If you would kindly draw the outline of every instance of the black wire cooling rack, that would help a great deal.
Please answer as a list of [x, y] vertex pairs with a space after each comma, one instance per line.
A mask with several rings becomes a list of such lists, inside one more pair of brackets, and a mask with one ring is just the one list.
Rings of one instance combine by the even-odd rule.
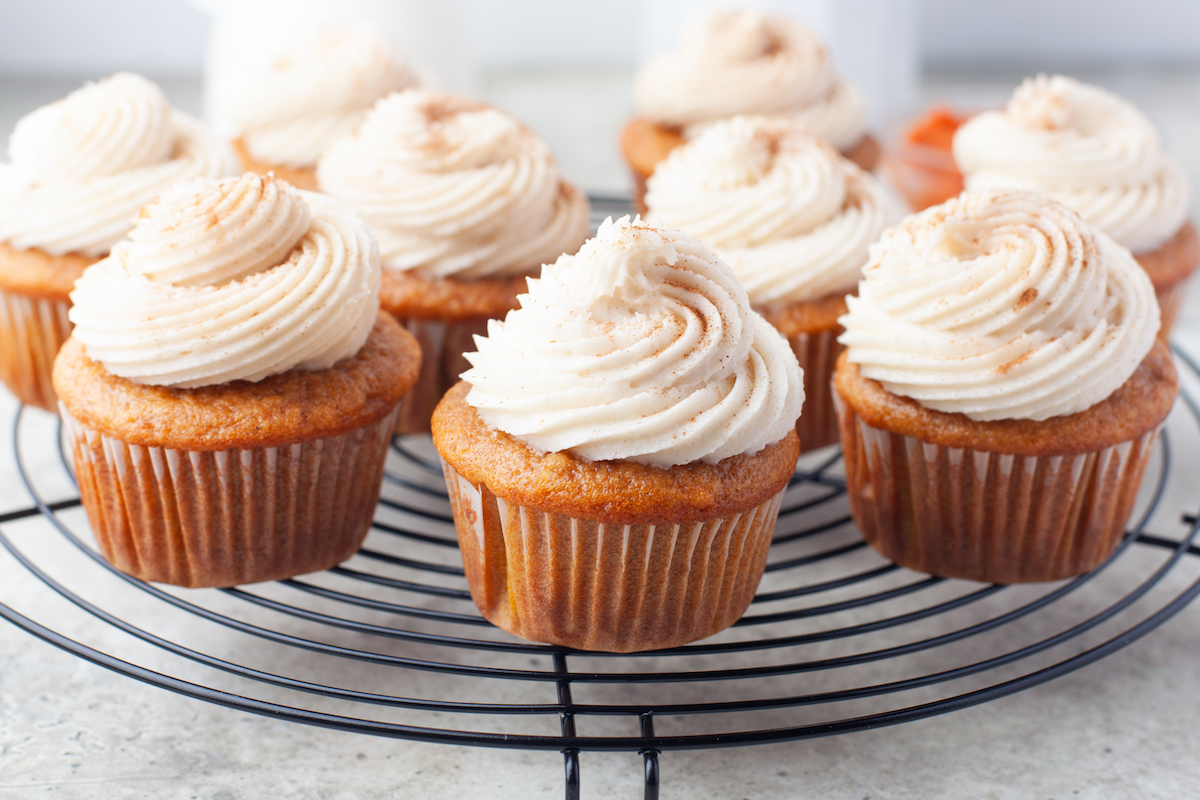
[[[931, 577], [890, 565], [864, 544], [850, 520], [836, 447], [805, 456], [786, 494], [766, 574], [751, 609], [733, 628], [707, 640], [667, 651], [621, 655], [588, 653], [521, 641], [489, 625], [476, 611], [467, 592], [440, 469], [427, 437], [394, 440], [373, 531], [360, 554], [337, 568], [284, 581], [223, 590], [189, 590], [143, 583], [111, 568], [97, 553], [76, 494], [47, 499], [43, 485], [72, 486], [59, 432], [57, 476], [42, 477], [45, 443], [32, 435], [37, 412], [18, 411], [13, 422], [13, 458], [33, 504], [0, 515], [0, 543], [13, 570], [24, 570], [91, 623], [64, 626], [49, 611], [20, 611], [0, 587], [0, 615], [42, 639], [91, 662], [158, 687], [244, 711], [363, 734], [440, 743], [562, 752], [567, 798], [580, 797], [582, 752], [623, 751], [642, 755], [646, 798], [658, 797], [660, 754], [674, 750], [751, 745], [842, 734], [924, 718], [1008, 696], [1077, 669], [1126, 646], [1176, 613], [1200, 591], [1200, 549], [1192, 543], [1197, 531], [1194, 488], [1180, 485], [1180, 460], [1200, 444], [1200, 366], [1177, 350], [1185, 387], [1151, 464], [1128, 535], [1117, 553], [1101, 568], [1073, 580], [1028, 586], [989, 585]], [[39, 525], [34, 537], [21, 526]]]

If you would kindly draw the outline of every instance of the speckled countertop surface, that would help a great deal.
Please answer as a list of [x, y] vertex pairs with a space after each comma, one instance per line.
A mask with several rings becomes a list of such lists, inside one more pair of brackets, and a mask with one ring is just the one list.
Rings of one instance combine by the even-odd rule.
[[[663, 798], [923, 798], [1179, 798], [1200, 796], [1200, 605], [1194, 605], [1124, 650], [1058, 680], [984, 705], [917, 722], [844, 736], [749, 748], [667, 753], [662, 756]], [[92, 665], [0, 621], [0, 798], [233, 798], [562, 797], [563, 763], [556, 753], [477, 749], [373, 738], [242, 713], [154, 688]], [[619, 191], [625, 182], [612, 141], [628, 106], [626, 74], [506, 75], [488, 80], [488, 93], [547, 136], [568, 175], [592, 190]], [[1200, 186], [1200, 69], [1081, 73], [1133, 99], [1161, 125], [1168, 148], [1183, 165], [1194, 187]], [[7, 555], [0, 552], [0, 601], [98, 646], [111, 646], [153, 668], [160, 655], [109, 632], [71, 610]], [[39, 520], [4, 524], [4, 532], [30, 553], [50, 559], [61, 581], [136, 615], [143, 609], [122, 607], [122, 586], [96, 578], [76, 556], [56, 557]], [[583, 798], [641, 798], [641, 758], [632, 754], [583, 754]], [[49, 416], [31, 411], [20, 432], [31, 473], [46, 497], [70, 496], [52, 447], [54, 428]], [[1152, 525], [1178, 527], [1178, 514], [1200, 508], [1200, 460], [1193, 433], [1179, 436], [1172, 487]], [[946, 98], [971, 107], [1000, 102], [1020, 75], [930, 75], [925, 98]], [[0, 130], [7, 132], [20, 114], [78, 85], [74, 78], [60, 81], [0, 82]], [[11, 455], [14, 402], [0, 391], [0, 512], [29, 505]], [[1179, 346], [1200, 354], [1200, 284], [1194, 284], [1174, 339]], [[192, 81], [162, 82], [178, 106], [198, 110], [200, 94]], [[223, 652], [219, 633], [175, 615], [167, 623], [197, 626], [181, 633]], [[1167, 596], [1197, 578], [1194, 568], [1164, 580]], [[286, 672], [303, 653], [280, 651], [271, 667]]]

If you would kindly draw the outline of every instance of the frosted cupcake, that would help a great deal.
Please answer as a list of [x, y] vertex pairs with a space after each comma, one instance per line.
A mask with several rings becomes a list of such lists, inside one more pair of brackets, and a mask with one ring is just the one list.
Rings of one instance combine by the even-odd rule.
[[317, 174], [320, 190], [348, 202], [363, 215], [380, 244], [384, 272], [381, 292], [382, 308], [396, 316], [421, 343], [425, 358], [421, 379], [401, 409], [400, 433], [427, 432], [433, 407], [467, 366], [461, 354], [471, 347], [471, 336], [484, 332], [488, 318], [500, 318], [513, 308], [529, 277], [563, 253], [575, 252], [586, 238], [588, 205], [584, 196], [561, 177], [546, 143], [514, 117], [481, 102], [430, 90], [412, 90], [391, 95], [377, 103], [355, 135], [340, 142], [320, 161]]
[[676, 646], [715, 633], [735, 622], [749, 604], [763, 570], [782, 493], [794, 470], [799, 445], [793, 428], [804, 398], [800, 372], [788, 344], [751, 307], [729, 267], [691, 237], [627, 218], [606, 222], [576, 256], [562, 256], [529, 283], [529, 292], [503, 322], [493, 321], [468, 358], [473, 366], [439, 404], [433, 419], [434, 443], [442, 457], [472, 597], [486, 618], [520, 637], [585, 649], [626, 652]]
[[968, 188], [1007, 187], [1026, 188], [1045, 194], [1073, 208], [1088, 222], [1130, 250], [1150, 276], [1162, 309], [1163, 335], [1168, 333], [1183, 297], [1185, 280], [1200, 263], [1200, 239], [1188, 219], [1188, 187], [1180, 169], [1164, 155], [1155, 128], [1136, 108], [1110, 92], [1064, 76], [1041, 77], [1026, 80], [1013, 94], [1005, 110], [978, 114], [955, 134], [953, 152]]
[[120, 73], [76, 91], [21, 118], [9, 139], [9, 165], [0, 165], [0, 378], [22, 402], [52, 411], [57, 408], [51, 381], [53, 359], [72, 328], [67, 316], [71, 286], [85, 267], [101, 258], [129, 231], [140, 208], [173, 182], [201, 176], [218, 177], [233, 173], [237, 159], [195, 119], [173, 109], [159, 88], [139, 75]]
[[381, 37], [359, 28], [329, 29], [292, 44], [276, 55], [262, 71], [247, 77], [229, 103], [229, 116], [238, 136], [233, 143], [245, 169], [263, 174], [270, 172], [302, 189], [316, 189], [315, 168], [321, 156], [337, 141], [353, 132], [376, 101], [389, 93], [418, 85], [418, 74]]
[[733, 268], [752, 305], [787, 338], [803, 370], [806, 404], [797, 426], [802, 446], [807, 451], [835, 443], [839, 438], [829, 385], [840, 346], [837, 318], [847, 311], [844, 295], [855, 291], [870, 244], [877, 240], [890, 219], [888, 204], [876, 179], [786, 118], [738, 117], [713, 124], [695, 139], [674, 150], [647, 181], [647, 220], [682, 230], [702, 242]]
[[83, 503], [102, 554], [117, 567], [139, 578], [188, 586], [223, 586], [280, 578], [329, 567], [354, 554], [369, 529], [399, 399], [416, 378], [420, 356], [416, 342], [378, 307], [379, 253], [362, 219], [338, 200], [296, 190], [284, 182], [251, 174], [221, 182], [200, 180], [176, 185], [144, 209], [128, 239], [83, 273], [72, 294], [75, 329], [56, 361], [54, 376]]
[[835, 382], [851, 511], [865, 538], [884, 555], [902, 565], [937, 575], [1005, 583], [1063, 579], [1097, 567], [1118, 545], [1159, 430], [1177, 393], [1177, 379], [1166, 345], [1156, 339], [1160, 320], [1152, 285], [1130, 253], [1056, 201], [1022, 190], [969, 190], [959, 197], [911, 217], [887, 231], [874, 249], [856, 297], [850, 297]]
[[707, 11], [692, 19], [683, 32], [680, 50], [657, 56], [643, 65], [636, 78], [634, 91], [638, 114], [621, 132], [621, 148], [635, 178], [635, 204], [640, 207], [645, 181], [671, 149], [692, 138], [710, 122], [740, 114], [783, 116], [826, 141], [864, 169], [873, 169], [881, 152], [876, 141], [865, 132], [865, 108], [859, 91], [835, 75], [825, 47], [811, 31], [789, 20], [750, 9]]

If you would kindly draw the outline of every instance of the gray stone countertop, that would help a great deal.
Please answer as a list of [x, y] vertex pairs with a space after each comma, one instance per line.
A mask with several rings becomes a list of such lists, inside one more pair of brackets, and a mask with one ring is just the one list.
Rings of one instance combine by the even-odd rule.
[[[992, 702], [929, 719], [847, 735], [754, 747], [663, 753], [662, 798], [843, 798], [850, 800], [909, 798], [1169, 799], [1200, 796], [1200, 605], [1192, 605], [1132, 645], [1067, 676]], [[563, 763], [558, 753], [464, 747], [378, 738], [244, 713], [142, 684], [60, 650], [0, 621], [0, 798], [232, 798], [562, 797]], [[451, 691], [439, 676], [411, 675], [414, 686], [395, 686], [396, 677], [359, 665], [315, 667], [305, 653], [223, 633], [189, 615], [152, 604], [63, 545], [41, 519], [0, 524], [12, 542], [71, 589], [162, 634], [216, 654], [288, 674], [321, 673], [325, 680], [391, 693]], [[487, 92], [547, 135], [568, 174], [590, 189], [612, 192], [625, 186], [612, 140], [627, 108], [627, 75], [592, 73], [577, 75], [508, 75], [489, 80]], [[73, 638], [182, 678], [257, 692], [268, 699], [293, 700], [203, 670], [119, 634], [69, 606], [5, 552], [0, 551], [0, 601]], [[1128, 96], [1151, 114], [1196, 187], [1200, 179], [1200, 69], [1083, 74]], [[1200, 430], [1179, 408], [1172, 419], [1172, 475], [1149, 529], [1181, 536], [1180, 513], [1200, 511]], [[30, 410], [19, 429], [21, 452], [38, 491], [50, 498], [73, 496], [56, 454], [52, 417]], [[583, 798], [641, 798], [641, 757], [623, 753], [582, 754]], [[929, 75], [924, 99], [944, 98], [969, 106], [1002, 102], [1020, 74]], [[30, 505], [13, 457], [14, 401], [0, 391], [0, 512]], [[7, 130], [21, 113], [78, 85], [73, 80], [0, 82], [0, 129]], [[1188, 352], [1200, 354], [1200, 284], [1194, 283], [1173, 341]], [[1140, 608], [1152, 610], [1196, 580], [1200, 568], [1187, 562], [1171, 572]], [[1124, 584], [1114, 576], [1062, 605], [1049, 616], [1082, 613]], [[1037, 632], [1014, 624], [996, 634], [987, 646], [1001, 649], [1028, 641]], [[200, 106], [195, 82], [163, 82], [170, 94], [184, 108]], [[1142, 574], [1158, 563], [1133, 554], [1121, 568]], [[696, 683], [687, 699], [708, 700], [722, 691]], [[308, 632], [303, 620], [277, 623], [295, 635]], [[77, 509], [62, 515], [74, 526], [87, 530]], [[521, 688], [508, 688], [496, 700], [526, 697]], [[1106, 637], [1098, 634], [1078, 646], [1094, 645]], [[925, 670], [942, 668], [937, 662], [916, 664]]]

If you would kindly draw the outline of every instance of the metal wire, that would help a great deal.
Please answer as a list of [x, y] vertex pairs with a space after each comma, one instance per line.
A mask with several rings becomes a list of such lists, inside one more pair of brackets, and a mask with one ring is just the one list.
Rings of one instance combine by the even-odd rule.
[[[77, 510], [78, 496], [46, 500], [32, 479], [20, 442], [28, 426], [23, 408], [13, 418], [13, 457], [33, 505], [0, 515], [0, 544], [14, 569], [23, 570], [75, 609], [163, 656], [168, 669], [150, 665], [141, 650], [73, 641], [54, 620], [23, 612], [0, 590], [0, 616], [67, 652], [143, 682], [223, 706], [313, 725], [380, 736], [455, 744], [562, 752], [566, 796], [581, 796], [581, 752], [623, 751], [642, 756], [646, 798], [659, 796], [661, 754], [672, 750], [750, 745], [847, 733], [934, 716], [1022, 691], [1094, 662], [1137, 639], [1176, 613], [1200, 593], [1197, 509], [1162, 509], [1174, 463], [1172, 440], [1200, 432], [1200, 408], [1187, 386], [1158, 449], [1141, 505], [1120, 548], [1102, 568], [1078, 578], [1037, 587], [1007, 587], [933, 578], [888, 564], [864, 547], [849, 519], [837, 453], [807, 460], [788, 490], [763, 589], [736, 627], [707, 641], [655, 653], [596, 654], [516, 640], [490, 627], [469, 600], [438, 466], [420, 438], [395, 441], [374, 530], [360, 556], [334, 570], [264, 585], [223, 590], [180, 591], [144, 583], [117, 571], [100, 557]], [[83, 589], [54, 577], [51, 560], [26, 552], [8, 526], [40, 517], [40, 540], [61, 552], [81, 553], [87, 570], [116, 580], [120, 593], [173, 615], [181, 622], [166, 636], [116, 610], [123, 604], [89, 599]], [[187, 631], [210, 624], [250, 644], [233, 657]], [[255, 664], [264, 647], [314, 654], [312, 664]], [[340, 663], [385, 671], [386, 678], [342, 686]], [[1176, 352], [1185, 378], [1200, 381], [1200, 368], [1186, 353]], [[1175, 535], [1146, 527], [1184, 514]], [[1184, 571], [1183, 588], [1166, 589], [1164, 577]], [[556, 721], [556, 732], [530, 732], [530, 724]], [[453, 725], [429, 723], [432, 714], [453, 715]], [[428, 681], [396, 681], [396, 675], [432, 675]], [[413, 683], [427, 692], [396, 693], [393, 688]], [[603, 718], [617, 727], [589, 732]]]

